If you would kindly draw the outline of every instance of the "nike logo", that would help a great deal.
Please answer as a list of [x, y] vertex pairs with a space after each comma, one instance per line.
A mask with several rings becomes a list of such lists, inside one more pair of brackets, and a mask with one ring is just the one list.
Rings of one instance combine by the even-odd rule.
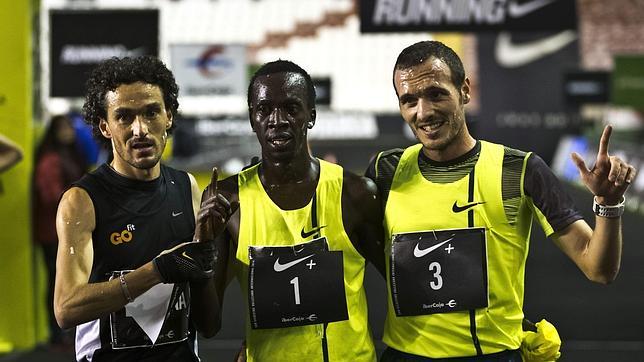
[[322, 226], [316, 227], [309, 231], [305, 231], [304, 228], [301, 231], [301, 237], [303, 238], [307, 238], [317, 233], [321, 229], [326, 227], [326, 225], [324, 225]]
[[453, 205], [452, 210], [454, 213], [458, 213], [469, 209], [477, 205], [485, 203], [485, 201], [479, 202], [470, 203], [462, 206], [460, 206], [456, 203], [458, 202], [456, 200]]
[[309, 258], [313, 256], [315, 254], [312, 254], [305, 257], [298, 259], [292, 261], [284, 264], [280, 264], [279, 262], [279, 258], [275, 261], [274, 265], [274, 269], [276, 272], [280, 272], [285, 270]]
[[513, 44], [510, 33], [502, 32], [498, 35], [495, 48], [495, 56], [497, 63], [501, 66], [508, 68], [516, 68], [528, 64], [546, 56], [555, 53], [577, 39], [577, 35], [575, 31], [569, 30], [565, 30], [561, 32], [545, 38], [520, 44]]
[[516, 0], [510, 3], [508, 10], [510, 16], [514, 18], [522, 17], [541, 8], [546, 6], [555, 1], [556, 0], [536, 0], [519, 4]]
[[188, 259], [195, 261], [194, 260], [194, 259], [188, 255], [187, 254], [185, 250], [181, 255]]
[[444, 241], [425, 249], [419, 249], [419, 244], [416, 244], [416, 245], [413, 252], [415, 257], [419, 258], [424, 256], [430, 253], [438, 248], [444, 244], [452, 240], [455, 237], [450, 237], [450, 238]]
[[173, 210], [172, 215], [174, 217], [176, 217], [183, 214], [183, 211], [179, 212], [174, 212]]

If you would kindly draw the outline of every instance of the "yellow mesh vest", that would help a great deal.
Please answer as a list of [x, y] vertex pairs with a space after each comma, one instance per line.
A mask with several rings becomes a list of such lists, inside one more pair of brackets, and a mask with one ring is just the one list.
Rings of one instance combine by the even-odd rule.
[[[354, 247], [344, 229], [342, 221], [341, 199], [343, 180], [343, 169], [339, 166], [320, 160], [320, 178], [316, 189], [318, 225], [326, 225], [321, 231], [321, 235], [327, 238], [330, 250], [338, 250], [343, 252], [344, 281], [349, 320], [329, 323], [327, 329], [329, 361], [375, 361], [376, 357], [371, 335], [368, 325], [368, 313], [363, 282], [365, 266], [365, 260]], [[238, 178], [240, 205], [240, 231], [236, 255], [237, 263], [237, 275], [244, 295], [248, 296], [248, 269], [249, 265], [248, 246], [290, 246], [309, 241], [313, 238], [302, 240], [300, 233], [303, 227], [311, 229], [311, 202], [305, 207], [295, 210], [281, 210], [267, 195], [258, 176], [258, 165], [241, 172]], [[322, 325], [315, 325], [274, 329], [251, 329], [247, 313], [246, 318], [246, 340], [248, 361], [322, 361]]]
[[[387, 345], [404, 352], [435, 358], [473, 356], [477, 354], [472, 334], [470, 319], [475, 321], [475, 331], [482, 353], [486, 354], [519, 348], [523, 334], [521, 324], [523, 317], [522, 307], [523, 303], [525, 261], [527, 257], [532, 216], [531, 203], [521, 191], [521, 201], [516, 223], [510, 226], [504, 211], [502, 197], [502, 172], [504, 152], [503, 146], [481, 141], [481, 153], [474, 169], [474, 182], [470, 185], [470, 174], [455, 182], [446, 184], [432, 183], [423, 177], [418, 167], [418, 156], [423, 145], [414, 145], [404, 151], [394, 175], [390, 193], [385, 208], [385, 228], [388, 252], [391, 253], [391, 236], [396, 233], [417, 231], [475, 227], [486, 228], [489, 307], [474, 311], [472, 316], [466, 311], [410, 317], [396, 317], [391, 300], [390, 281], [388, 277], [388, 309], [383, 340]], [[456, 201], [460, 205], [466, 205], [469, 201], [485, 203], [473, 207], [473, 225], [469, 225], [468, 212], [455, 213], [451, 210]], [[522, 185], [525, 172], [526, 157], [524, 161], [521, 179]], [[389, 276], [390, 260], [387, 256], [387, 272]]]

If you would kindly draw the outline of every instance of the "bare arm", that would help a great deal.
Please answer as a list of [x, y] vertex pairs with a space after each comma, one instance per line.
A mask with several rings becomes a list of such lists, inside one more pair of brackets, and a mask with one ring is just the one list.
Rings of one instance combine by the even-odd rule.
[[343, 222], [352, 242], [356, 248], [367, 260], [373, 264], [383, 277], [385, 276], [384, 244], [383, 241], [384, 233], [382, 224], [383, 220], [382, 204], [379, 198], [376, 185], [371, 179], [365, 177], [361, 177], [345, 171], [342, 202], [343, 214]]
[[[128, 303], [118, 279], [99, 283], [88, 283], [93, 261], [92, 232], [95, 227], [95, 216], [93, 204], [88, 194], [81, 188], [73, 187], [64, 194], [59, 205], [56, 220], [57, 231], [59, 242], [57, 257], [57, 267], [54, 301], [54, 310], [58, 324], [63, 328], [69, 328], [82, 323], [96, 319], [107, 313], [117, 311]], [[162, 281], [160, 276], [154, 267], [152, 262], [149, 262], [125, 276], [127, 287], [132, 298], [135, 298]]]
[[22, 151], [19, 146], [0, 133], [0, 173], [4, 172], [22, 160], [23, 156]]
[[[555, 235], [554, 239], [559, 248], [572, 259], [590, 280], [605, 284], [612, 282], [618, 274], [621, 262], [622, 242], [622, 232], [621, 217], [609, 218], [596, 216], [595, 230], [591, 229], [585, 221], [581, 220], [577, 221]], [[616, 157], [608, 155], [608, 145], [612, 128], [608, 125], [604, 130], [600, 142], [596, 163], [591, 169], [587, 168], [581, 157], [574, 152], [572, 157], [579, 170], [582, 181], [595, 197], [599, 205], [617, 205], [621, 200], [626, 190], [637, 174], [635, 168]]]
[[[215, 288], [215, 278], [210, 278], [205, 281], [197, 283], [194, 282], [190, 284], [192, 297], [191, 304], [191, 317], [197, 329], [201, 335], [207, 338], [214, 336], [219, 330], [221, 326], [221, 304]], [[199, 214], [201, 206], [202, 194], [193, 176], [189, 174], [192, 192], [192, 200], [196, 224], [199, 224]], [[209, 236], [200, 234], [196, 239]], [[212, 240], [202, 240], [205, 242], [212, 242]], [[204, 201], [206, 195], [204, 192]], [[217, 275], [217, 269], [214, 274]], [[222, 256], [218, 255], [218, 259]]]

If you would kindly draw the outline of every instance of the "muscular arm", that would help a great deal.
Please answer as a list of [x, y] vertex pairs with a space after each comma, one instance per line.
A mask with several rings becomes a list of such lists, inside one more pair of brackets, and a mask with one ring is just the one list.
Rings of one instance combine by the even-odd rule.
[[[621, 262], [622, 240], [621, 217], [611, 218], [596, 216], [595, 230], [591, 229], [583, 220], [576, 221], [557, 233], [554, 238], [556, 244], [567, 256], [571, 258], [587, 277], [593, 281], [604, 284], [612, 282], [618, 274]], [[630, 184], [634, 179], [637, 172], [633, 166], [626, 163], [617, 157], [608, 155], [608, 148], [612, 127], [606, 126], [600, 139], [599, 148], [595, 164], [589, 169], [582, 158], [576, 153], [572, 153], [572, 158], [579, 170], [581, 180], [588, 189], [596, 198], [598, 203], [604, 205], [615, 205], [619, 203]]]
[[384, 245], [383, 240], [384, 233], [382, 223], [382, 206], [375, 183], [370, 179], [345, 172], [344, 177], [344, 183], [342, 197], [342, 203], [343, 223], [353, 244], [363, 257], [373, 264], [384, 278], [385, 272]]
[[597, 216], [594, 230], [583, 220], [579, 220], [570, 225], [560, 232], [554, 234], [553, 240], [556, 244], [579, 268], [589, 280], [599, 283], [606, 284], [612, 282], [618, 274], [621, 262], [622, 239], [621, 226], [621, 218], [611, 219]]
[[[63, 328], [69, 328], [98, 318], [110, 312], [117, 311], [128, 303], [118, 279], [99, 283], [88, 283], [93, 261], [92, 232], [95, 227], [95, 216], [93, 204], [88, 194], [81, 188], [73, 187], [64, 194], [59, 205], [56, 220], [57, 231], [59, 242], [56, 269], [57, 267], [54, 301], [54, 311], [58, 324]], [[125, 276], [127, 287], [132, 298], [135, 298], [162, 281], [152, 262], [149, 262]]]
[[23, 154], [19, 146], [4, 136], [0, 134], [0, 173], [5, 171], [17, 163], [23, 158]]
[[[221, 304], [215, 288], [215, 278], [210, 278], [202, 282], [194, 282], [190, 283], [192, 299], [191, 300], [191, 318], [200, 334], [207, 338], [214, 336], [219, 331], [221, 324]], [[191, 185], [193, 209], [195, 217], [199, 214], [201, 199], [201, 192], [193, 176], [189, 174]], [[221, 251], [219, 251], [218, 259], [221, 258]], [[214, 274], [217, 275], [217, 269]]]

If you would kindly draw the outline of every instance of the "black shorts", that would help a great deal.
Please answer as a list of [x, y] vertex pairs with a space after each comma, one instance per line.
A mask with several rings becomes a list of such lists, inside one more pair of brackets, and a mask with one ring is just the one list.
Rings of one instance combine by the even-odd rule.
[[484, 355], [468, 357], [440, 358], [432, 358], [414, 355], [397, 350], [387, 346], [380, 359], [380, 362], [467, 362], [471, 361], [482, 362], [522, 362], [522, 358], [519, 350], [508, 350], [496, 353]]

